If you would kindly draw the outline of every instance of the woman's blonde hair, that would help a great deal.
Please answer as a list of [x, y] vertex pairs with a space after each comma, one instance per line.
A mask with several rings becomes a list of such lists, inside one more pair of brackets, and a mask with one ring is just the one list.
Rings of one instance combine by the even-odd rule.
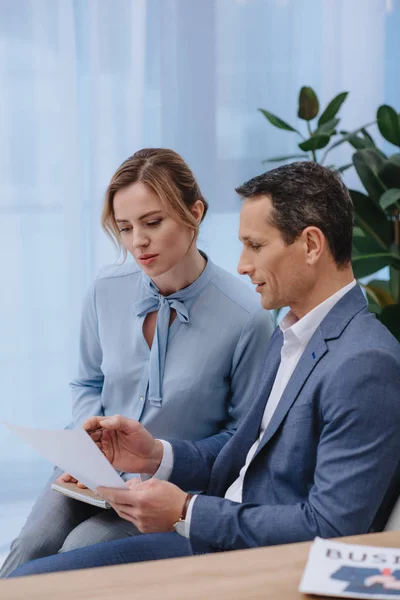
[[199, 226], [190, 209], [199, 199], [204, 205], [203, 221], [209, 205], [202, 194], [195, 178], [189, 167], [180, 155], [173, 150], [160, 148], [146, 148], [139, 151], [122, 163], [113, 176], [107, 189], [101, 222], [104, 230], [118, 248], [123, 251], [126, 258], [126, 252], [122, 245], [120, 233], [115, 219], [114, 208], [114, 197], [117, 192], [133, 183], [140, 182], [147, 185], [156, 192], [165, 210], [170, 214], [174, 214], [178, 220], [194, 230], [197, 238]]

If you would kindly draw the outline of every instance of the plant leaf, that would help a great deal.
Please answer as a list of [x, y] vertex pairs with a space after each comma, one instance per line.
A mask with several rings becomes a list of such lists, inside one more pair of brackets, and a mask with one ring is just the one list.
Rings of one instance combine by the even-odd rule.
[[[347, 132], [343, 131], [339, 132], [344, 136], [342, 138], [338, 140], [330, 146], [329, 151], [330, 151], [335, 148], [344, 143], [349, 141], [349, 136], [355, 135], [356, 134], [364, 129], [365, 128], [359, 128], [351, 132]], [[386, 158], [386, 156], [382, 152], [378, 150], [378, 152], [384, 157], [382, 158]]]
[[398, 188], [393, 188], [385, 191], [383, 195], [381, 196], [380, 201], [380, 205], [384, 210], [388, 208], [400, 200], [400, 189]]
[[[400, 304], [400, 269], [390, 265], [390, 279], [389, 283], [391, 292], [395, 300]], [[400, 258], [400, 247], [393, 244], [391, 248], [392, 255]]]
[[314, 135], [325, 133], [332, 136], [335, 131], [336, 127], [340, 121], [340, 119], [339, 118], [335, 118], [326, 122], [317, 128], [317, 129], [314, 133]]
[[301, 135], [300, 132], [284, 121], [270, 112], [263, 109], [258, 109], [267, 119], [271, 124], [278, 128], [283, 129], [289, 131], [295, 132]]
[[385, 307], [382, 311], [380, 315], [380, 321], [385, 325], [398, 341], [400, 341], [400, 304], [393, 304]]
[[368, 140], [369, 147], [376, 147], [376, 145], [372, 137], [369, 133], [364, 127], [363, 129], [362, 127], [361, 132], [366, 140]]
[[365, 234], [363, 230], [359, 227], [355, 226], [353, 229], [353, 237], [365, 237]]
[[394, 251], [392, 249], [391, 260], [390, 258], [390, 263], [392, 267], [398, 270], [400, 270], [400, 258], [392, 252]]
[[378, 305], [382, 308], [395, 303], [393, 297], [388, 288], [388, 282], [381, 280], [374, 280], [363, 286], [367, 292]]
[[365, 148], [367, 149], [360, 150], [353, 155], [353, 163], [360, 178], [366, 190], [372, 199], [377, 204], [379, 204], [379, 199], [386, 189], [379, 177], [379, 168], [383, 165], [384, 160], [376, 150], [371, 148]]
[[381, 252], [376, 254], [370, 254], [355, 256], [352, 258], [352, 262], [354, 274], [357, 279], [365, 277], [372, 274], [389, 265], [391, 257], [390, 253]]
[[380, 312], [381, 314], [382, 309], [379, 305], [374, 302], [369, 302], [368, 305], [369, 312], [374, 313], [379, 319]]
[[308, 160], [309, 156], [305, 153], [301, 154], [297, 154], [284, 156], [273, 157], [262, 161], [262, 163], [275, 162], [280, 162], [291, 159], [299, 159]]
[[382, 249], [375, 239], [369, 236], [357, 236], [357, 235], [353, 237], [353, 245], [361, 255], [374, 254], [382, 253]]
[[346, 133], [347, 140], [356, 150], [360, 150], [371, 147], [369, 141], [368, 141], [363, 137], [356, 135], [358, 134]]
[[390, 161], [400, 166], [400, 153], [398, 153], [391, 155], [389, 158]]
[[389, 188], [400, 188], [400, 164], [391, 158], [383, 162], [379, 170], [379, 176], [383, 183]]
[[330, 140], [330, 136], [326, 134], [317, 135], [313, 136], [307, 140], [298, 144], [298, 145], [302, 150], [307, 151], [317, 150], [323, 148], [328, 144]]
[[335, 117], [341, 106], [345, 100], [349, 92], [342, 92], [332, 99], [321, 115], [318, 121], [318, 127], [326, 123]]
[[346, 171], [348, 169], [352, 167], [353, 167], [353, 163], [349, 163], [347, 164], [342, 166], [336, 169], [338, 173], [342, 173]]
[[400, 120], [399, 116], [393, 108], [387, 105], [383, 105], [378, 108], [377, 114], [377, 122], [380, 132], [384, 138], [390, 142], [395, 145], [400, 146]]
[[319, 111], [319, 102], [316, 94], [311, 87], [303, 86], [300, 91], [299, 98], [298, 117], [304, 120], [309, 121], [315, 118]]
[[355, 209], [355, 217], [356, 225], [362, 229], [366, 234], [375, 239], [381, 248], [386, 250], [389, 249], [391, 241], [391, 229], [390, 224], [381, 208], [374, 204], [371, 198], [360, 192], [353, 190], [349, 190]]

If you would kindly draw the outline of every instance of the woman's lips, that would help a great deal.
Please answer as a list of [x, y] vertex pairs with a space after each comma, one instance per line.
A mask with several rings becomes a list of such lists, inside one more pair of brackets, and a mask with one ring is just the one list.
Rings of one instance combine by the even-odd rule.
[[138, 257], [138, 261], [139, 260], [141, 264], [143, 264], [147, 266], [151, 264], [156, 260], [159, 255], [157, 254], [146, 254]]

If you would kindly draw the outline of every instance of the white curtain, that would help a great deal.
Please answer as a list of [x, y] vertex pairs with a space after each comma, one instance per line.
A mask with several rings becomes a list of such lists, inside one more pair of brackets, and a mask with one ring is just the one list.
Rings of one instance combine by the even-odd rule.
[[[399, 49], [393, 21], [400, 14], [397, 0], [129, 0], [0, 0], [0, 249], [1, 273], [0, 316], [0, 417], [29, 426], [62, 428], [70, 419], [70, 403], [67, 383], [74, 371], [81, 302], [87, 286], [102, 264], [115, 260], [115, 252], [100, 229], [99, 220], [104, 191], [112, 173], [123, 160], [143, 146], [172, 147], [183, 155], [195, 172], [211, 207], [200, 238], [202, 246], [218, 264], [234, 271], [240, 250], [237, 235], [239, 202], [233, 187], [266, 168], [260, 162], [270, 156], [296, 151], [295, 137], [271, 127], [255, 109], [264, 107], [296, 125], [297, 92], [303, 84], [315, 87], [323, 105], [343, 89], [352, 92], [343, 110], [344, 126], [350, 128], [373, 119], [377, 106], [385, 100], [385, 89], [393, 99], [399, 92], [399, 84], [385, 82], [399, 62]], [[49, 468], [1, 426], [0, 433], [0, 555], [19, 528]], [[388, 27], [393, 38], [389, 49], [387, 31]], [[19, 504], [24, 486], [27, 500]]]

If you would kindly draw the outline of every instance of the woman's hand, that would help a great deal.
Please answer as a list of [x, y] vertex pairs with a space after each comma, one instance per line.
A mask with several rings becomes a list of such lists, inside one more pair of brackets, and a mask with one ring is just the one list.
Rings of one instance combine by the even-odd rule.
[[64, 473], [58, 477], [56, 481], [56, 483], [62, 484], [65, 483], [76, 483], [79, 488], [83, 489], [87, 489], [85, 485], [81, 483], [76, 479], [69, 474], [68, 473]]
[[152, 475], [158, 470], [163, 454], [163, 446], [159, 440], [155, 440], [149, 432], [137, 421], [123, 417], [118, 414], [111, 417], [91, 417], [84, 422], [83, 427], [89, 434], [114, 468], [124, 472], [141, 473]]

